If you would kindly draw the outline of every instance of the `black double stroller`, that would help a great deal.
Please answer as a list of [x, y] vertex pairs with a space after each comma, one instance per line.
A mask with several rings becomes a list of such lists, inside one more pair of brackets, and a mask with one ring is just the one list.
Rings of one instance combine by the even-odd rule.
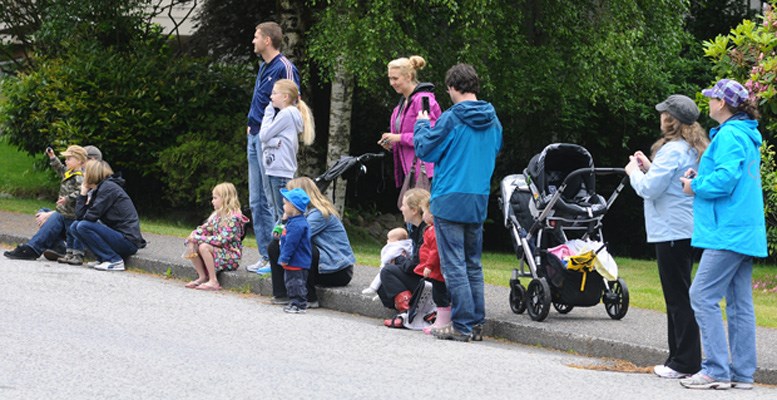
[[[594, 258], [606, 248], [602, 232], [602, 220], [624, 186], [627, 177], [623, 168], [595, 168], [591, 155], [584, 147], [573, 144], [558, 143], [549, 145], [532, 158], [524, 173], [507, 176], [501, 180], [499, 202], [503, 212], [505, 226], [510, 232], [519, 265], [512, 273], [509, 300], [512, 311], [518, 314], [527, 311], [533, 321], [542, 321], [548, 316], [551, 304], [561, 314], [569, 313], [574, 307], [590, 307], [603, 302], [607, 313], [612, 319], [619, 320], [627, 314], [629, 303], [628, 287], [622, 278], [607, 280], [592, 266]], [[572, 238], [587, 243], [603, 243], [589, 253], [592, 262], [589, 269], [569, 269], [572, 262], [558, 257], [547, 250], [569, 242]], [[620, 182], [607, 200], [596, 193], [596, 177], [604, 175], [622, 175]], [[527, 288], [521, 284], [520, 277], [531, 277]]]

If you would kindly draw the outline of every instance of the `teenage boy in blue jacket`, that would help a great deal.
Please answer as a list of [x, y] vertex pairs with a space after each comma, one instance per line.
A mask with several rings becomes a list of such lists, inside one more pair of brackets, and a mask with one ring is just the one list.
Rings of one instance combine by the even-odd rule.
[[280, 253], [278, 261], [284, 270], [284, 277], [286, 289], [290, 302], [283, 310], [288, 313], [305, 313], [308, 306], [307, 301], [307, 281], [312, 259], [312, 251], [309, 225], [303, 213], [306, 209], [310, 201], [306, 193], [300, 188], [289, 190], [284, 188], [279, 190], [284, 199], [283, 206], [286, 223], [280, 239]]
[[495, 165], [495, 161], [502, 144], [502, 126], [491, 103], [476, 99], [479, 89], [479, 78], [473, 67], [467, 64], [456, 64], [447, 71], [445, 82], [454, 105], [440, 116], [435, 125], [431, 129], [428, 113], [420, 111], [414, 130], [414, 149], [419, 158], [435, 164], [435, 175], [431, 192], [431, 210], [433, 215], [442, 270], [450, 294], [452, 306], [452, 325], [434, 329], [430, 332], [439, 339], [464, 341], [481, 340], [482, 325], [485, 320], [484, 281], [481, 261], [483, 223], [486, 218], [491, 178]]

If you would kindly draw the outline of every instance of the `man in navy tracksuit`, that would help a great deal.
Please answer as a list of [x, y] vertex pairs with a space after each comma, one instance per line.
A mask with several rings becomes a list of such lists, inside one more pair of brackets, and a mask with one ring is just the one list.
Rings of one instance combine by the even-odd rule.
[[298, 70], [279, 50], [282, 46], [283, 35], [281, 27], [276, 22], [265, 22], [257, 25], [253, 42], [255, 53], [262, 58], [256, 81], [248, 117], [247, 132], [248, 136], [247, 155], [248, 160], [249, 200], [252, 216], [252, 221], [259, 252], [261, 256], [258, 263], [246, 267], [249, 271], [261, 273], [271, 272], [267, 255], [267, 247], [271, 240], [271, 233], [275, 223], [268, 199], [270, 198], [268, 180], [263, 167], [261, 142], [258, 135], [265, 108], [269, 103], [272, 89], [276, 81], [282, 79], [292, 79], [299, 87], [300, 79]]
[[452, 325], [433, 329], [431, 333], [438, 338], [458, 341], [482, 340], [482, 325], [485, 320], [484, 283], [481, 260], [483, 223], [486, 218], [491, 176], [494, 170], [496, 157], [502, 145], [502, 127], [491, 104], [477, 99], [479, 88], [479, 79], [472, 65], [458, 64], [449, 69], [446, 75], [445, 82], [454, 105], [443, 113], [431, 129], [427, 112], [420, 112], [414, 130], [414, 146], [416, 154], [420, 159], [435, 164], [435, 174], [431, 192], [431, 209], [433, 216], [442, 270], [451, 298], [451, 313]]

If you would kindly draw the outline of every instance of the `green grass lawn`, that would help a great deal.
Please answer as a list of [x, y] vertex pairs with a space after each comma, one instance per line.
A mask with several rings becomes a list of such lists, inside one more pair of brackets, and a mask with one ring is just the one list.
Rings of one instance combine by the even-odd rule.
[[21, 197], [34, 198], [45, 195], [56, 196], [57, 190], [57, 180], [55, 175], [49, 170], [42, 170], [35, 168], [35, 159], [20, 151], [8, 143], [7, 138], [0, 136], [0, 193], [3, 193]]

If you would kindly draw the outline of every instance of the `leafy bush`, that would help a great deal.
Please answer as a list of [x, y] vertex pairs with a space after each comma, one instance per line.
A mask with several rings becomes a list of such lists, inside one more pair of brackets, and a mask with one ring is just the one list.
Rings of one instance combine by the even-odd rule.
[[[126, 176], [143, 177], [143, 182], [127, 182], [136, 191], [143, 190], [141, 203], [161, 206], [159, 199], [174, 200], [173, 206], [188, 207], [195, 203], [198, 183], [207, 187], [209, 180], [197, 176], [194, 193], [190, 184], [182, 184], [178, 170], [198, 170], [199, 160], [187, 153], [192, 147], [183, 146], [184, 142], [201, 143], [209, 140], [215, 148], [223, 146], [232, 151], [224, 152], [203, 148], [203, 153], [209, 157], [219, 153], [224, 157], [215, 164], [234, 165], [244, 158], [245, 113], [249, 104], [253, 74], [240, 66], [209, 65], [205, 60], [177, 56], [167, 44], [167, 39], [152, 28], [145, 37], [133, 39], [121, 46], [106, 45], [104, 36], [98, 36], [102, 40], [69, 41], [51, 57], [41, 57], [30, 72], [3, 79], [1, 88], [5, 98], [0, 105], [0, 127], [11, 143], [33, 155], [38, 155], [49, 143], [61, 150], [71, 143], [96, 144], [115, 169], [125, 171]], [[223, 180], [218, 174], [224, 170], [207, 169], [206, 173], [215, 180]], [[148, 189], [159, 187], [161, 182], [166, 187], [162, 192]], [[169, 157], [177, 161], [174, 165], [164, 158]], [[178, 152], [190, 155], [183, 158]]]

